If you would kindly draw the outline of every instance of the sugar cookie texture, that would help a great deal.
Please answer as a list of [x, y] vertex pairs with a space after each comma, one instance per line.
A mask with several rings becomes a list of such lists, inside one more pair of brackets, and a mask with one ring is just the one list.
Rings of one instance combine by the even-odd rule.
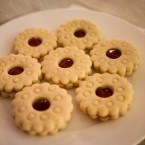
[[21, 91], [17, 93], [14, 100], [12, 100], [12, 110], [14, 119], [17, 126], [28, 133], [27, 134], [44, 136], [50, 134], [54, 134], [61, 130], [65, 128], [68, 122], [71, 118], [71, 113], [73, 109], [72, 99], [70, 95], [68, 95], [66, 90], [62, 89], [57, 85], [51, 85], [48, 83], [44, 83], [40, 84], [35, 84], [30, 87], [26, 87]]
[[80, 82], [79, 86], [76, 90], [76, 100], [81, 110], [86, 114], [87, 114], [92, 118], [97, 118], [100, 120], [105, 121], [109, 119], [116, 119], [120, 116], [125, 114], [128, 110], [132, 104], [134, 91], [133, 92], [132, 86], [127, 80], [125, 77], [122, 77], [117, 74], [111, 74], [107, 73], [101, 74], [97, 73], [92, 76], [88, 76], [85, 81]]
[[58, 41], [59, 45], [64, 46], [75, 46], [79, 48], [79, 49], [86, 50], [90, 50], [94, 44], [99, 43], [97, 42], [101, 39], [101, 35], [100, 31], [97, 26], [93, 22], [83, 19], [72, 19], [61, 25], [59, 29], [58, 30], [58, 34], [57, 32], [58, 37]]
[[104, 40], [100, 41], [97, 45], [95, 45], [93, 49], [90, 53], [91, 59], [93, 63], [94, 68], [99, 72], [103, 73], [104, 72], [108, 72], [112, 74], [114, 74], [116, 73], [122, 76], [127, 76], [132, 75], [133, 72], [137, 69], [139, 61], [139, 55], [137, 50], [132, 44], [128, 42], [123, 40], [118, 40], [114, 39], [112, 40]]
[[0, 59], [0, 91], [1, 91], [3, 96], [5, 97], [10, 93], [14, 94], [12, 93], [22, 90], [25, 86], [29, 86], [33, 84], [34, 83], [39, 82], [42, 76], [41, 73], [41, 66], [38, 62], [37, 59], [35, 59], [29, 56], [25, 56], [21, 54], [15, 55], [16, 54], [11, 54], [7, 56]]
[[14, 98], [16, 93], [18, 92], [14, 91], [10, 92], [2, 91], [0, 93], [2, 97], [6, 98], [10, 98], [13, 99]]
[[14, 40], [13, 44], [14, 48], [14, 51], [19, 54], [28, 55], [38, 59], [38, 58], [42, 58], [44, 55], [48, 54], [50, 50], [54, 49], [57, 45], [57, 38], [54, 32], [51, 31], [45, 28], [31, 28], [24, 30], [25, 31], [19, 33]]
[[85, 79], [86, 76], [91, 73], [91, 69], [92, 63], [90, 59], [89, 55], [85, 54], [85, 52], [84, 51], [79, 49], [76, 47], [66, 47], [64, 48], [58, 48], [55, 50], [51, 51], [48, 55], [44, 57], [44, 61], [42, 63], [42, 73], [44, 74], [44, 78], [48, 81], [59, 85], [63, 87], [70, 88], [77, 84], [78, 84], [79, 80], [84, 79]]

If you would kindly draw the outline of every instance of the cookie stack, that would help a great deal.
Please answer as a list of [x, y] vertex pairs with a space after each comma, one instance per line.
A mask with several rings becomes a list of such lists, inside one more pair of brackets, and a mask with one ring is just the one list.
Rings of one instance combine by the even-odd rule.
[[130, 84], [124, 76], [130, 76], [138, 68], [139, 58], [138, 50], [130, 43], [126, 41], [117, 39], [108, 40], [103, 38], [100, 30], [96, 24], [88, 20], [82, 19], [73, 19], [66, 22], [59, 27], [57, 32], [55, 33], [45, 28], [29, 28], [19, 33], [15, 38], [13, 44], [15, 54], [11, 54], [0, 59], [0, 89], [2, 97], [8, 97], [12, 98], [12, 112], [15, 122], [18, 127], [32, 135], [38, 135], [42, 136], [56, 133], [60, 130], [64, 129], [71, 118], [71, 114], [73, 110], [72, 97], [68, 94], [66, 89], [76, 88], [76, 95], [75, 99], [81, 110], [92, 118], [98, 119], [104, 121], [111, 119], [116, 119], [125, 114], [132, 104], [134, 91], [133, 91], [131, 83]]

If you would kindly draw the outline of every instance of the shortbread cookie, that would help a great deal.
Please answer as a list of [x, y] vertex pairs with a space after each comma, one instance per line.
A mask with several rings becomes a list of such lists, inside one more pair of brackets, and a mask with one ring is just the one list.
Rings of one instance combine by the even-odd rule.
[[67, 23], [62, 24], [58, 30], [58, 43], [62, 46], [75, 46], [79, 48], [80, 49], [86, 50], [90, 50], [94, 44], [98, 43], [98, 42], [101, 38], [100, 31], [97, 26], [93, 22], [83, 19], [73, 19], [66, 22]]
[[13, 54], [9, 55], [0, 59], [0, 92], [1, 90], [3, 94], [5, 92], [11, 93], [19, 91], [25, 87], [25, 86], [29, 86], [34, 83], [38, 82], [41, 78], [42, 77], [41, 72], [41, 66], [38, 62], [38, 60], [33, 58], [29, 56], [25, 56], [21, 54], [15, 55], [16, 54]]
[[70, 95], [68, 95], [66, 90], [65, 89], [61, 89], [58, 85], [51, 85], [48, 83], [44, 83], [40, 84], [35, 84], [30, 87], [25, 87], [22, 91], [17, 93], [14, 100], [12, 100], [12, 113], [14, 117], [15, 122], [18, 127], [25, 131], [29, 134], [33, 135], [37, 135], [44, 136], [50, 134], [54, 134], [61, 130], [65, 128], [68, 122], [71, 118], [71, 113], [73, 109], [72, 99]]
[[122, 77], [117, 74], [111, 74], [107, 73], [101, 74], [97, 73], [92, 76], [88, 76], [85, 81], [80, 82], [79, 86], [76, 90], [76, 100], [80, 108], [84, 113], [89, 115], [92, 118], [97, 118], [100, 120], [105, 121], [109, 119], [116, 119], [120, 116], [125, 114], [131, 106], [132, 105], [134, 90], [133, 92], [132, 86], [127, 80], [125, 77]]
[[133, 72], [137, 69], [139, 61], [139, 56], [138, 51], [132, 44], [128, 42], [123, 40], [118, 40], [115, 39], [111, 40], [104, 40], [100, 41], [97, 45], [95, 45], [93, 49], [90, 53], [94, 68], [98, 71], [102, 73], [104, 72], [108, 72], [114, 74], [116, 73], [122, 76], [127, 76], [132, 75]]
[[51, 51], [48, 55], [44, 57], [44, 61], [42, 63], [42, 73], [44, 74], [44, 78], [51, 83], [54, 83], [59, 85], [63, 87], [70, 88], [77, 84], [79, 80], [84, 79], [87, 75], [91, 73], [91, 66], [92, 64], [90, 58], [84, 51], [79, 49], [76, 47], [66, 47], [64, 48], [58, 48], [55, 50]]
[[45, 55], [49, 53], [50, 50], [54, 49], [57, 45], [57, 38], [55, 34], [51, 31], [45, 28], [31, 28], [24, 30], [25, 31], [19, 33], [14, 40], [14, 45], [13, 43], [14, 48], [14, 51], [19, 54], [28, 55], [35, 58], [41, 58]]
[[2, 91], [0, 93], [2, 97], [6, 98], [10, 98], [13, 99], [14, 98], [16, 93], [18, 92], [14, 91], [10, 92]]

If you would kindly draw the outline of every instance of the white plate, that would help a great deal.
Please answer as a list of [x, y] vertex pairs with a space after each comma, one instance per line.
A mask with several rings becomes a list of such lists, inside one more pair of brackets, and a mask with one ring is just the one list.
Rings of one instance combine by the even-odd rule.
[[[11, 108], [9, 99], [0, 98], [0, 145], [57, 145], [55, 144], [64, 145], [97, 145], [132, 145], [137, 143], [144, 137], [145, 133], [145, 111], [144, 107], [145, 103], [145, 91], [144, 87], [145, 77], [145, 57], [142, 56], [145, 54], [145, 35], [138, 30], [132, 25], [123, 20], [107, 14], [98, 12], [82, 10], [68, 10], [64, 9], [62, 10], [58, 10], [44, 11], [24, 16], [16, 19], [7, 23], [0, 27], [0, 56], [8, 55], [12, 50], [12, 42], [15, 35], [26, 28], [35, 26], [39, 27], [44, 26], [56, 31], [60, 24], [71, 18], [87, 18], [95, 22], [100, 28], [102, 32], [106, 38], [118, 38], [125, 39], [133, 43], [139, 50], [141, 55], [140, 66], [138, 70], [134, 73], [130, 79], [133, 85], [135, 91], [133, 108], [123, 117], [119, 118], [118, 120], [110, 121], [102, 123], [92, 120], [85, 115], [79, 110], [74, 102], [75, 109], [72, 115], [72, 119], [69, 123], [66, 129], [53, 136], [41, 137], [30, 136], [26, 134], [15, 126], [11, 114]], [[74, 96], [73, 91], [69, 93], [71, 93], [73, 98]]]

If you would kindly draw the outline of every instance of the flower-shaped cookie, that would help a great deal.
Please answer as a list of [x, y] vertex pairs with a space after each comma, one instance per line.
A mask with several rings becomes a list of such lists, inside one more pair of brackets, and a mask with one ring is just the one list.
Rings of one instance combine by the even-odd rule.
[[66, 127], [67, 123], [71, 118], [71, 113], [73, 109], [72, 99], [70, 95], [68, 95], [66, 90], [62, 89], [57, 85], [51, 85], [48, 83], [43, 83], [41, 84], [35, 84], [30, 87], [25, 87], [22, 91], [17, 93], [14, 100], [12, 100], [12, 113], [14, 117], [14, 120], [17, 126], [28, 133], [27, 134], [44, 136], [50, 134], [54, 134], [63, 129]]
[[125, 77], [122, 77], [117, 74], [111, 74], [107, 73], [101, 74], [97, 73], [92, 76], [88, 76], [86, 80], [82, 81], [79, 86], [76, 90], [76, 100], [81, 110], [92, 118], [97, 118], [103, 121], [110, 119], [116, 119], [120, 116], [125, 114], [131, 106], [133, 100], [133, 96], [134, 92], [132, 88], [132, 86], [127, 80]]
[[63, 46], [75, 46], [79, 48], [80, 49], [86, 50], [90, 50], [94, 44], [98, 43], [101, 37], [100, 35], [100, 31], [97, 26], [93, 22], [83, 19], [73, 19], [66, 22], [67, 23], [62, 24], [58, 30], [58, 43]]
[[50, 50], [54, 49], [57, 45], [57, 38], [53, 32], [45, 28], [31, 28], [24, 30], [25, 31], [19, 33], [14, 40], [13, 44], [14, 46], [14, 51], [19, 54], [28, 55], [38, 59], [38, 58], [42, 58], [44, 55], [48, 54]]
[[56, 50], [52, 50], [48, 55], [44, 57], [44, 61], [42, 63], [42, 72], [44, 75], [45, 79], [49, 81], [50, 82], [57, 84], [63, 87], [71, 88], [73, 86], [78, 83], [79, 80], [84, 79], [87, 75], [91, 73], [91, 66], [92, 64], [90, 58], [84, 51], [79, 49], [76, 47], [67, 47], [63, 48], [57, 48]]
[[95, 45], [93, 49], [90, 53], [94, 68], [98, 71], [102, 73], [104, 72], [108, 72], [114, 74], [116, 73], [122, 76], [128, 76], [130, 75], [137, 69], [139, 61], [139, 57], [138, 50], [130, 43], [126, 41], [122, 40], [118, 40], [114, 39], [115, 40], [104, 40], [100, 41], [97, 45]]
[[16, 93], [18, 92], [14, 91], [10, 92], [2, 91], [0, 93], [2, 97], [6, 98], [10, 98], [13, 99], [14, 98]]
[[22, 87], [29, 86], [34, 83], [39, 81], [40, 80], [42, 75], [41, 74], [41, 66], [38, 62], [38, 60], [33, 58], [29, 56], [25, 56], [21, 54], [15, 55], [16, 54], [11, 54], [7, 56], [0, 59], [0, 91], [9, 92], [7, 93], [13, 92], [11, 93], [19, 91], [24, 88]]

